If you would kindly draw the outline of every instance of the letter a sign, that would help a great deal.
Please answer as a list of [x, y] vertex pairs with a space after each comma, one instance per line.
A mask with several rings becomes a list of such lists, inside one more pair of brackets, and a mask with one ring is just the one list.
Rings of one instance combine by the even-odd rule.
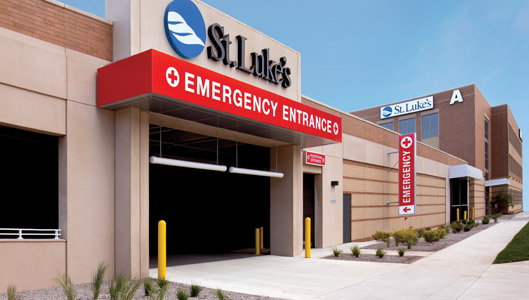
[[404, 135], [399, 136], [399, 209], [399, 215], [411, 215], [416, 213], [416, 174], [415, 169], [416, 147], [416, 133]]

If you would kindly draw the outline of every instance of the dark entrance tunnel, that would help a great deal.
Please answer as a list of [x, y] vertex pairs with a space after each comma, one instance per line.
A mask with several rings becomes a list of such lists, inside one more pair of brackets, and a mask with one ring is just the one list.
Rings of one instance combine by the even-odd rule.
[[[167, 223], [167, 254], [198, 253], [224, 253], [242, 249], [253, 248], [255, 241], [255, 228], [264, 227], [264, 246], [269, 248], [269, 218], [270, 179], [266, 177], [253, 176], [160, 165], [150, 165], [149, 175], [150, 179], [150, 196], [149, 201], [150, 219], [149, 223], [150, 252], [153, 257], [157, 252], [157, 222], [164, 219]], [[162, 151], [163, 157], [216, 164], [217, 154], [219, 164], [257, 169], [268, 169], [270, 153], [268, 148], [233, 142], [171, 129], [163, 128], [162, 139]], [[151, 131], [151, 155], [159, 156], [159, 127], [152, 126]]]

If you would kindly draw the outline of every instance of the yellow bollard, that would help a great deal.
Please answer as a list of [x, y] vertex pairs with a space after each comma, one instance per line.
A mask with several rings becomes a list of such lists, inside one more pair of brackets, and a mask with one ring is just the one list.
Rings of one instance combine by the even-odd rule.
[[465, 209], [464, 214], [464, 220], [467, 220], [467, 212]]
[[305, 258], [310, 258], [311, 256], [311, 219], [307, 217], [306, 219], [305, 217]]
[[460, 211], [458, 207], [457, 210], [456, 215], [457, 219], [456, 219], [458, 223], [460, 220]]
[[255, 255], [260, 255], [260, 230], [261, 229], [257, 228], [255, 230]]
[[158, 222], [158, 279], [166, 279], [166, 222], [162, 220]]
[[262, 232], [264, 232], [263, 227], [260, 227], [260, 248], [263, 249], [264, 247], [264, 236], [263, 238], [264, 233]]
[[475, 209], [476, 208], [472, 207], [472, 220], [475, 220]]

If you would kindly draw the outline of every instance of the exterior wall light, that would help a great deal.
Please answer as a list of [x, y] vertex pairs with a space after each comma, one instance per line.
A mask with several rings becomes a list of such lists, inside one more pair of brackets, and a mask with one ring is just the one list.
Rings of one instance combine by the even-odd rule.
[[260, 176], [270, 177], [279, 178], [283, 178], [284, 174], [281, 172], [262, 171], [260, 170], [249, 169], [234, 167], [230, 167], [229, 170], [230, 173], [239, 174], [251, 175]]
[[339, 181], [331, 181], [331, 186], [334, 187], [339, 185]]
[[188, 168], [207, 170], [223, 172], [227, 171], [227, 166], [223, 165], [219, 165], [202, 163], [188, 161], [172, 159], [156, 157], [157, 156], [150, 156], [150, 164], [158, 164], [172, 166]]

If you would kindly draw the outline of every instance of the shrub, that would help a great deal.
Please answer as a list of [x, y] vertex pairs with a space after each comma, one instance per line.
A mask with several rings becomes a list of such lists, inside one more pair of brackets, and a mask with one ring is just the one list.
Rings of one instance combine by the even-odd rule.
[[204, 288], [204, 287], [198, 285], [192, 284], [191, 283], [190, 292], [190, 296], [193, 297], [198, 297], [200, 293]]
[[385, 239], [386, 245], [389, 249], [391, 241], [390, 237], [388, 237]]
[[100, 292], [101, 286], [104, 280], [104, 275], [106, 271], [106, 265], [102, 263], [101, 262], [98, 266], [97, 271], [94, 273], [92, 275], [91, 289], [93, 293], [93, 298], [94, 300], [98, 299]]
[[467, 232], [471, 230], [473, 226], [469, 223], [464, 226], [464, 231]]
[[144, 280], [144, 287], [145, 295], [146, 297], [150, 297], [153, 293], [154, 291], [154, 287], [152, 282], [151, 279], [148, 278]]
[[454, 221], [455, 222], [451, 223], [450, 227], [452, 228], [453, 233], [456, 233], [461, 232], [462, 228], [463, 230], [463, 226], [460, 222]]
[[400, 257], [404, 256], [405, 252], [406, 251], [402, 248], [399, 248], [398, 251], [398, 253]]
[[165, 294], [169, 285], [169, 281], [168, 281], [164, 279], [157, 279], [156, 282], [156, 286], [153, 285], [153, 281], [147, 278], [144, 282], [145, 295], [149, 297], [149, 299], [154, 300], [160, 300], [164, 299]]
[[440, 236], [438, 230], [426, 230], [423, 237], [424, 238], [426, 242], [435, 242], [440, 240]]
[[467, 221], [466, 219], [462, 219], [461, 222], [462, 224], [466, 225]]
[[62, 288], [65, 295], [68, 300], [75, 300], [76, 298], [76, 294], [75, 287], [71, 279], [68, 275], [65, 274], [65, 275], [58, 278], [57, 281], [60, 285]]
[[514, 208], [514, 206], [512, 202], [512, 196], [508, 192], [504, 190], [497, 194], [495, 198], [495, 202], [497, 206], [501, 213], [507, 213], [509, 208], [509, 207]]
[[485, 216], [482, 220], [482, 224], [489, 224], [490, 220], [488, 216]]
[[351, 248], [352, 253], [355, 257], [359, 257], [360, 253], [360, 249], [359, 248], [356, 244], [355, 246]]
[[373, 239], [380, 242], [381, 241], [385, 241], [390, 237], [390, 233], [386, 232], [378, 231], [376, 231], [376, 233], [372, 235]]
[[217, 296], [219, 300], [228, 300], [229, 298], [227, 297], [222, 289], [217, 289], [216, 292], [216, 296]]
[[379, 247], [376, 251], [376, 256], [380, 258], [383, 258], [385, 255], [386, 253], [387, 252], [381, 249], [383, 248]]
[[405, 243], [408, 245], [408, 249], [411, 249], [411, 246], [416, 245], [418, 241], [418, 233], [412, 228], [414, 227], [410, 227], [407, 229], [403, 229], [396, 231], [394, 231], [393, 236], [395, 240], [395, 244], [398, 248], [399, 243]]
[[176, 293], [177, 299], [180, 300], [187, 300], [189, 297], [188, 293], [182, 289], [180, 288], [179, 288]]
[[339, 257], [343, 251], [338, 249], [339, 248], [333, 248], [333, 253], [335, 257]]
[[111, 281], [109, 288], [110, 292], [110, 300], [131, 300], [134, 296], [141, 283], [140, 281], [130, 280], [126, 279], [123, 275], [119, 275], [116, 279]]
[[419, 229], [417, 233], [418, 237], [418, 238], [422, 238], [424, 234], [425, 230], [423, 229]]
[[16, 287], [12, 285], [9, 285], [7, 288], [7, 294], [8, 300], [15, 300], [19, 299], [16, 295]]
[[445, 227], [439, 227], [439, 228], [435, 230], [439, 236], [440, 239], [442, 239], [446, 237], [447, 233], [447, 231]]

